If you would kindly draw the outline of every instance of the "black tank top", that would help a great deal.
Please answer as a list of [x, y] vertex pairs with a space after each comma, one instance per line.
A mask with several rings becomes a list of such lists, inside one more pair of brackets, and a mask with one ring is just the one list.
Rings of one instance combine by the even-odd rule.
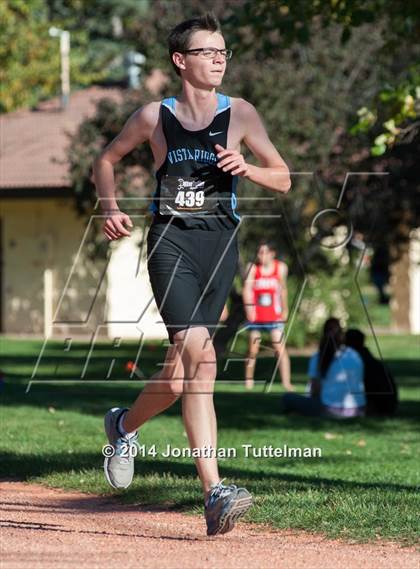
[[153, 224], [170, 223], [184, 229], [200, 229], [213, 231], [232, 230], [239, 224], [241, 218], [235, 211], [237, 203], [236, 188], [239, 177], [218, 169], [215, 147], [216, 142], [226, 148], [231, 109], [230, 98], [217, 92], [218, 106], [213, 120], [209, 126], [201, 130], [191, 131], [184, 128], [176, 117], [175, 97], [163, 99], [160, 108], [161, 123], [167, 146], [167, 154], [164, 162], [156, 173], [157, 186], [150, 209], [153, 214]]

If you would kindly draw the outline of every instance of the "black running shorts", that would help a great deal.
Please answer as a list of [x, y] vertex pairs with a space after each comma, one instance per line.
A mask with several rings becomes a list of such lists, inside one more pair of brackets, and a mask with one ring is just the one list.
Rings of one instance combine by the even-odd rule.
[[173, 337], [176, 332], [190, 327], [203, 326], [208, 329], [210, 337], [213, 337], [236, 272], [239, 254], [236, 230], [210, 231], [198, 229], [183, 229], [171, 224], [152, 224], [147, 235], [147, 262], [149, 277], [157, 306], [167, 329], [170, 343], [174, 344]]

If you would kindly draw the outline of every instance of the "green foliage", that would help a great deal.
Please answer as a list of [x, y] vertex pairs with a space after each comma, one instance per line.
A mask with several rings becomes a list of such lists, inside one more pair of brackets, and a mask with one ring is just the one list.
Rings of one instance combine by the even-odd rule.
[[48, 33], [48, 24], [45, 3], [41, 0], [29, 0], [25, 2], [18, 0], [10, 0], [0, 3], [0, 81], [1, 85], [0, 112], [8, 112], [18, 107], [34, 105], [39, 99], [54, 94], [59, 76], [52, 72], [59, 63], [58, 51]]
[[341, 43], [347, 43], [356, 29], [367, 24], [380, 23], [381, 33], [387, 48], [392, 49], [403, 38], [411, 42], [417, 39], [420, 10], [418, 3], [413, 0], [402, 2], [395, 0], [354, 0], [323, 2], [316, 0], [284, 0], [280, 3], [275, 0], [241, 0], [240, 5], [241, 9], [234, 10], [224, 18], [224, 24], [230, 28], [236, 47], [246, 50], [256, 45], [265, 52], [281, 49], [296, 41], [306, 43], [313, 34], [312, 22], [317, 21], [323, 29], [337, 23], [341, 30]]
[[[374, 29], [357, 29], [345, 45], [340, 44], [340, 29], [335, 25], [323, 30], [316, 22], [307, 45], [294, 44], [273, 55], [265, 55], [261, 66], [253, 49], [234, 56], [225, 77], [224, 91], [243, 97], [255, 105], [275, 146], [292, 171], [292, 189], [286, 197], [261, 188], [242, 180], [238, 186], [239, 210], [243, 216], [241, 249], [247, 258], [252, 258], [256, 241], [263, 236], [273, 240], [287, 257], [293, 274], [300, 274], [299, 258], [307, 273], [332, 270], [318, 245], [309, 241], [308, 230], [314, 217], [322, 208], [336, 206], [348, 167], [355, 162], [353, 156], [361, 152], [360, 141], [346, 134], [351, 125], [354, 109], [365, 101], [366, 93], [375, 91], [381, 69], [374, 67], [365, 56], [367, 51], [375, 58], [381, 46], [380, 34]], [[326, 236], [333, 230], [336, 222], [342, 223], [342, 218], [332, 222], [323, 219], [322, 223]], [[253, 162], [253, 157], [243, 148], [247, 159]]]
[[352, 326], [364, 328], [367, 324], [365, 312], [355, 277], [355, 270], [351, 266], [346, 253], [341, 253], [332, 263], [333, 269], [329, 271], [319, 270], [307, 275], [305, 280], [294, 275], [288, 279], [288, 289], [290, 308], [290, 329], [288, 333], [288, 344], [297, 347], [302, 347], [313, 342], [318, 342], [324, 322], [328, 318], [333, 316], [339, 319], [343, 327]]
[[[241, 10], [233, 11], [225, 20], [234, 47], [241, 52], [252, 50], [258, 54], [261, 59], [279, 54], [281, 50], [296, 43], [307, 45], [319, 28], [326, 29], [336, 25], [340, 31], [340, 44], [347, 44], [358, 28], [366, 28], [367, 24], [374, 24], [379, 31], [382, 45], [381, 54], [394, 54], [397, 62], [398, 55], [402, 56], [401, 64], [409, 68], [411, 60], [416, 61], [420, 58], [420, 47], [418, 43], [418, 34], [420, 22], [420, 5], [413, 0], [405, 2], [382, 0], [352, 0], [344, 2], [328, 2], [284, 0], [280, 3], [270, 0], [244, 0]], [[366, 103], [357, 110], [358, 120], [352, 132], [365, 132], [374, 125], [379, 114], [384, 114], [380, 124], [384, 127], [381, 132], [375, 134], [371, 150], [373, 156], [379, 156], [396, 143], [403, 141], [406, 136], [414, 137], [419, 129], [419, 68], [416, 64], [407, 75], [399, 80], [395, 77], [389, 87], [385, 82], [375, 93], [370, 110]], [[377, 63], [378, 59], [373, 59], [369, 64]]]
[[351, 134], [356, 134], [369, 132], [379, 120], [377, 114], [382, 116], [382, 132], [375, 136], [371, 152], [373, 156], [380, 156], [397, 143], [410, 141], [417, 134], [420, 124], [420, 65], [414, 65], [408, 72], [408, 78], [392, 86], [388, 86], [378, 93], [377, 101], [372, 110], [365, 107], [358, 110], [359, 121], [350, 129]]
[[41, 100], [60, 94], [60, 63], [59, 38], [49, 37], [49, 28], [53, 26], [70, 31], [70, 81], [72, 90], [111, 78], [116, 81], [125, 79], [124, 54], [131, 49], [135, 49], [138, 45], [135, 28], [149, 9], [149, 0], [120, 0], [117, 5], [113, 0], [47, 0], [7, 0], [0, 4], [0, 32], [2, 40], [0, 47], [0, 62], [2, 90], [0, 104], [0, 112], [9, 112], [18, 108], [34, 106]]

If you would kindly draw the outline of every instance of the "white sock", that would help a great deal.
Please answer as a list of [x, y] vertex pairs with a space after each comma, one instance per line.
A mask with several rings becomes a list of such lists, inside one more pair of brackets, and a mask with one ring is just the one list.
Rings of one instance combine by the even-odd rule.
[[122, 413], [118, 421], [118, 429], [122, 435], [129, 437], [134, 436], [132, 435], [136, 434], [136, 431], [130, 432], [125, 431], [124, 427], [123, 426], [123, 420], [125, 415], [127, 411], [123, 412], [125, 413]]

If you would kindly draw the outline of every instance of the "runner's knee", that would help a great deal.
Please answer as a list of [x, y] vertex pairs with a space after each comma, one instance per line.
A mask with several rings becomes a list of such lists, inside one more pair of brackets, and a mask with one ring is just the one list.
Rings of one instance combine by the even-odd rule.
[[248, 357], [254, 358], [257, 356], [260, 347], [258, 343], [257, 345], [250, 345], [248, 351]]
[[177, 396], [181, 395], [183, 391], [184, 368], [181, 356], [175, 346], [171, 346], [169, 348], [162, 368], [156, 379], [159, 385], [159, 389], [167, 393], [170, 393]]
[[213, 345], [211, 345], [201, 350], [193, 351], [189, 353], [187, 358], [188, 362], [184, 367], [185, 371], [185, 375], [190, 380], [207, 380], [214, 381], [216, 377], [217, 371], [216, 354]]

